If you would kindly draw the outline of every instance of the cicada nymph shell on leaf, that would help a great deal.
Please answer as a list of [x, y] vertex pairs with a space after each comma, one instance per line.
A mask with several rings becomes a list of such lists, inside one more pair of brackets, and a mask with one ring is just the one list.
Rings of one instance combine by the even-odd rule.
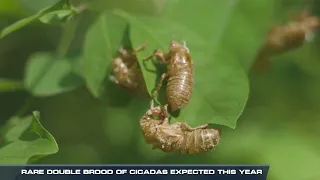
[[314, 32], [318, 29], [320, 25], [320, 21], [319, 17], [314, 16], [310, 16], [308, 8], [304, 8], [304, 10], [300, 14], [293, 17], [291, 19], [288, 23], [280, 25], [276, 25], [271, 28], [268, 33], [266, 39], [264, 43], [260, 49], [253, 65], [253, 70], [263, 70], [267, 69], [271, 65], [270, 58], [275, 55], [289, 51], [295, 49], [299, 47], [306, 41], [311, 41], [314, 35]]
[[130, 91], [145, 97], [148, 96], [147, 88], [146, 87], [140, 67], [138, 61], [136, 54], [136, 52], [138, 52], [142, 50], [146, 47], [146, 43], [133, 50], [126, 50], [122, 47], [119, 48], [119, 50], [120, 56], [113, 58], [112, 63], [112, 71], [110, 75], [109, 76], [109, 80], [118, 85], [121, 87], [128, 89]]
[[[208, 128], [208, 124], [203, 125], [193, 128], [187, 124], [183, 122], [177, 122], [170, 125], [170, 120], [169, 116], [167, 112], [167, 104], [163, 107], [158, 106], [154, 107], [152, 106], [144, 115], [140, 120], [140, 125], [142, 133], [147, 143], [152, 145], [154, 149], [159, 149], [165, 152], [178, 152], [184, 154], [188, 154], [193, 155], [207, 152], [213, 149], [219, 142], [221, 134], [221, 130]], [[156, 120], [155, 115], [157, 118]]]
[[189, 48], [188, 50], [185, 42], [182, 44], [172, 40], [169, 46], [168, 53], [164, 54], [161, 50], [157, 50], [150, 56], [144, 59], [147, 60], [151, 58], [155, 57], [160, 61], [167, 64], [167, 73], [163, 73], [161, 77], [160, 81], [153, 96], [155, 98], [160, 90], [162, 86], [164, 79], [168, 77], [166, 88], [167, 97], [168, 103], [171, 109], [171, 111], [175, 111], [182, 108], [188, 104], [190, 100], [193, 90], [194, 79], [193, 78], [194, 74], [192, 57], [191, 59]]

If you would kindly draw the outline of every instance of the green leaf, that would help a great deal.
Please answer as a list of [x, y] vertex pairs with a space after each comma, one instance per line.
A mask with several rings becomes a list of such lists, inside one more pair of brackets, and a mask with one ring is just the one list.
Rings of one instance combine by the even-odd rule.
[[33, 116], [28, 116], [23, 118], [15, 117], [11, 118], [8, 122], [5, 127], [1, 129], [1, 143], [2, 145], [0, 149], [0, 164], [26, 164], [32, 157], [32, 160], [36, 160], [42, 157], [52, 154], [57, 153], [59, 149], [57, 144], [54, 138], [40, 123], [39, 116], [39, 112], [33, 112]]
[[[186, 0], [168, 2], [167, 10], [163, 18], [155, 18], [134, 16], [118, 11], [117, 14], [129, 20], [131, 29], [130, 36], [134, 47], [148, 40], [150, 46], [144, 51], [138, 54], [145, 79], [150, 93], [154, 89], [156, 82], [156, 76], [152, 71], [147, 71], [141, 59], [150, 55], [154, 50], [159, 48], [164, 51], [167, 51], [170, 40], [186, 41], [194, 62], [195, 80], [193, 94], [189, 104], [182, 109], [178, 117], [178, 121], [185, 121], [194, 126], [207, 123], [224, 125], [232, 128], [236, 128], [236, 123], [246, 104], [249, 92], [249, 83], [244, 69], [242, 59], [246, 61], [252, 61], [257, 50], [263, 41], [267, 29], [255, 28], [257, 22], [271, 22], [271, 14], [274, 1], [266, 1], [260, 0], [254, 1], [244, 0], [240, 1], [234, 0], [219, 0], [215, 1], [207, 0], [200, 1]], [[149, 61], [146, 65], [150, 69], [156, 69], [155, 64]]]
[[22, 82], [15, 80], [0, 78], [0, 92], [9, 92], [13, 91], [20, 90], [24, 89], [24, 86]]
[[28, 61], [25, 74], [25, 78], [24, 82], [26, 87], [33, 95], [38, 96], [51, 96], [60, 93], [73, 90], [83, 84], [82, 78], [78, 74], [74, 72], [73, 65], [73, 61], [78, 61], [82, 59], [75, 59], [59, 58], [49, 53], [37, 53], [32, 56]]
[[100, 97], [102, 94], [104, 89], [103, 83], [106, 77], [108, 68], [114, 56], [117, 52], [120, 46], [125, 32], [127, 27], [127, 22], [117, 16], [110, 13], [101, 13], [93, 25], [91, 26], [86, 35], [84, 46], [84, 54], [83, 75], [87, 86], [90, 91], [95, 97]]
[[40, 17], [39, 20], [44, 23], [49, 24], [59, 24], [65, 22], [69, 20], [73, 17], [74, 13], [74, 11], [72, 10], [58, 10], [56, 11], [50, 12]]
[[66, 4], [65, 5], [65, 0], [60, 0], [60, 1], [53, 5], [53, 6], [43, 9], [36, 14], [25, 18], [18, 21], [11, 25], [10, 25], [2, 30], [1, 29], [0, 35], [0, 39], [13, 32], [23, 27], [36, 20], [47, 13], [55, 10], [62, 9]]

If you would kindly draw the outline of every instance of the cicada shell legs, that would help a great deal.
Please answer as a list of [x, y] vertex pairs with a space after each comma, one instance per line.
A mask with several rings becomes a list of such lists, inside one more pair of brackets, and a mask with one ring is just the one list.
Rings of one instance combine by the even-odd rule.
[[167, 73], [163, 73], [160, 78], [160, 79], [159, 83], [158, 83], [156, 88], [152, 96], [154, 100], [155, 99], [156, 99], [158, 95], [163, 84], [164, 79], [168, 76]]

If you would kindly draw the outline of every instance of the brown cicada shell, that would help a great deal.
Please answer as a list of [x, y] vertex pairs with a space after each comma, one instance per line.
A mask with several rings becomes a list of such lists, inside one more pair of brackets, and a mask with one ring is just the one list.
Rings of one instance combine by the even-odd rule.
[[171, 41], [169, 48], [169, 53], [165, 54], [160, 50], [156, 50], [151, 56], [146, 58], [145, 61], [155, 56], [160, 61], [166, 64], [168, 69], [167, 73], [162, 73], [161, 79], [155, 92], [153, 96], [156, 97], [161, 88], [164, 78], [168, 77], [167, 87], [166, 87], [168, 103], [172, 111], [176, 111], [176, 110], [180, 109], [189, 103], [192, 94], [194, 81], [193, 78], [194, 74], [193, 67], [193, 62], [191, 58], [189, 50], [184, 43], [184, 46], [175, 41]]
[[275, 55], [289, 51], [295, 49], [299, 47], [306, 41], [310, 41], [314, 32], [320, 25], [320, 21], [319, 17], [311, 16], [309, 14], [308, 8], [305, 8], [298, 16], [292, 17], [291, 21], [285, 24], [272, 27], [267, 36], [265, 41], [263, 45], [260, 49], [256, 59], [253, 65], [253, 70], [262, 70], [267, 69], [271, 65], [270, 58]]
[[147, 90], [143, 77], [141, 70], [139, 66], [137, 58], [136, 53], [142, 50], [146, 47], [146, 43], [136, 49], [131, 51], [123, 49], [123, 47], [119, 47], [120, 56], [117, 57], [112, 60], [112, 71], [109, 77], [110, 80], [114, 83], [120, 86], [145, 97], [146, 96], [148, 96]]
[[[218, 144], [220, 139], [221, 131], [216, 129], [209, 129], [208, 124], [200, 126], [193, 128], [183, 122], [177, 122], [173, 124], [170, 124], [166, 106], [162, 107], [158, 106], [156, 107], [151, 107], [144, 115], [140, 120], [140, 124], [143, 135], [147, 143], [152, 145], [154, 149], [159, 149], [165, 152], [178, 152], [184, 154], [188, 154], [193, 155], [207, 152], [211, 150]], [[156, 119], [152, 116], [156, 116], [159, 118]]]

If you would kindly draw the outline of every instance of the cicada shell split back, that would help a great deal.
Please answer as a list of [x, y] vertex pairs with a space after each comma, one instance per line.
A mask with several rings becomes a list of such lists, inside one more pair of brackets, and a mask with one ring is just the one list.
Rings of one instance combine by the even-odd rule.
[[112, 71], [109, 77], [110, 80], [114, 83], [129, 90], [141, 95], [145, 96], [148, 94], [146, 86], [144, 82], [143, 76], [137, 60], [136, 52], [138, 52], [144, 49], [146, 45], [147, 44], [145, 44], [135, 49], [130, 51], [126, 50], [121, 47], [119, 48], [120, 56], [116, 57], [112, 60]]
[[172, 111], [175, 111], [182, 108], [189, 103], [193, 91], [194, 79], [193, 80], [194, 73], [193, 66], [193, 62], [191, 58], [189, 49], [186, 47], [185, 43], [181, 44], [175, 41], [171, 41], [169, 48], [169, 53], [165, 54], [160, 50], [156, 50], [154, 54], [144, 60], [149, 59], [154, 56], [160, 61], [167, 64], [167, 73], [162, 74], [161, 79], [157, 88], [153, 96], [156, 97], [161, 88], [164, 79], [168, 77], [168, 80], [166, 88], [167, 96], [168, 103]]
[[[217, 129], [209, 129], [207, 124], [193, 128], [183, 122], [177, 122], [173, 124], [170, 124], [166, 106], [162, 107], [159, 106], [155, 107], [151, 107], [143, 116], [140, 121], [141, 130], [144, 137], [147, 143], [152, 145], [154, 149], [159, 149], [165, 152], [178, 152], [184, 154], [189, 154], [193, 155], [207, 152], [211, 150], [218, 144], [220, 139], [221, 131]], [[158, 117], [158, 119], [154, 119], [154, 115]]]

